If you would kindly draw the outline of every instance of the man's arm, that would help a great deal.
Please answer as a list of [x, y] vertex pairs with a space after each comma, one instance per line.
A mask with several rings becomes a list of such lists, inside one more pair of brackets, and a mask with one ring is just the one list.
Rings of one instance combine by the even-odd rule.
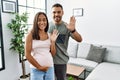
[[77, 42], [81, 42], [82, 40], [82, 36], [74, 29], [75, 30], [71, 31], [71, 33], [73, 37], [73, 40], [74, 38]]
[[72, 35], [73, 39], [74, 39], [79, 42], [83, 41], [82, 40], [82, 36], [76, 31], [75, 27], [75, 23], [76, 21], [74, 16], [73, 15], [70, 19], [70, 20], [69, 24], [65, 23], [65, 24], [67, 28], [68, 29], [69, 29]]

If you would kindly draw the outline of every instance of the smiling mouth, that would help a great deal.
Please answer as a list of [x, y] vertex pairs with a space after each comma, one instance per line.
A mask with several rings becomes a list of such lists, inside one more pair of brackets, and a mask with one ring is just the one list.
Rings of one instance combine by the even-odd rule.
[[59, 17], [55, 17], [56, 20], [59, 20], [61, 18]]

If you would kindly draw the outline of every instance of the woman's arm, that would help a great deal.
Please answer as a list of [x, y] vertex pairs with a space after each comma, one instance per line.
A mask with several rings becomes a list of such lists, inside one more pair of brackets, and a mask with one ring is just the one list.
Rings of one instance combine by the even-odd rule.
[[54, 56], [56, 53], [56, 47], [55, 42], [58, 36], [59, 35], [57, 30], [53, 30], [52, 34], [50, 35], [51, 43], [50, 50], [52, 55]]
[[55, 42], [53, 41], [51, 41], [51, 42], [50, 50], [52, 55], [53, 57], [56, 53], [56, 49]]

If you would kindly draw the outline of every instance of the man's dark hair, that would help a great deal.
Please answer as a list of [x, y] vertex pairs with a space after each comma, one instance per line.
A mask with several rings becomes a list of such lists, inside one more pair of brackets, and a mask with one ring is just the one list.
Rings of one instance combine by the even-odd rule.
[[52, 8], [55, 7], [61, 7], [61, 9], [63, 9], [62, 5], [58, 3], [57, 3], [53, 5]]

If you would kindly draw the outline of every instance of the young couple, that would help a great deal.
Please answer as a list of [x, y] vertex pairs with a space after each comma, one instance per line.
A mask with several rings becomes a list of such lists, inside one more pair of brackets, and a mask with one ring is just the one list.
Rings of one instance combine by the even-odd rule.
[[[70, 20], [69, 24], [66, 23], [62, 21], [62, 17], [64, 13], [63, 8], [61, 4], [56, 3], [56, 4], [53, 5], [52, 8], [53, 21], [49, 23], [48, 24], [48, 19], [45, 13], [41, 12], [38, 12], [35, 16], [33, 26], [31, 31], [27, 34], [25, 44], [25, 54], [27, 59], [30, 63], [31, 73], [30, 71], [30, 76], [31, 80], [55, 80], [56, 77], [56, 80], [66, 80], [66, 72], [67, 64], [69, 57], [67, 52], [67, 48], [69, 39], [70, 36], [77, 41], [80, 42], [82, 41], [82, 38], [80, 34], [76, 31], [75, 26], [75, 18], [72, 16], [70, 19]], [[55, 73], [55, 77], [54, 75]]]

